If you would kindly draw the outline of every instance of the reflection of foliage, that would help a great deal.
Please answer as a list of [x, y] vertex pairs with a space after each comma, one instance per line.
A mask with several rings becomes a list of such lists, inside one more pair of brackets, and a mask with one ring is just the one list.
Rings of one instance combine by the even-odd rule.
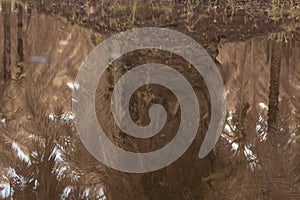
[[[252, 112], [259, 103], [255, 101], [250, 105], [244, 100], [248, 92], [247, 88], [252, 86], [242, 77], [242, 73], [248, 73], [242, 66], [236, 66], [242, 72], [231, 90], [238, 93], [234, 108], [227, 118], [227, 125], [229, 129], [225, 130], [223, 135], [227, 140], [221, 139], [219, 146], [216, 150], [217, 160], [215, 166], [215, 172], [203, 179], [203, 194], [208, 199], [239, 199], [263, 199], [278, 198], [295, 199], [299, 198], [300, 148], [299, 104], [300, 100], [298, 96], [282, 100], [277, 117], [276, 127], [271, 135], [267, 134], [268, 120], [262, 111]], [[32, 133], [32, 137], [29, 143], [21, 141], [18, 146], [29, 154], [30, 161], [16, 159], [15, 151], [12, 147], [14, 143], [12, 132], [1, 131], [0, 138], [1, 156], [1, 170], [9, 180], [11, 187], [11, 196], [15, 199], [59, 199], [61, 195], [66, 199], [98, 199], [105, 199], [101, 191], [101, 177], [114, 176], [113, 173], [105, 173], [93, 165], [88, 156], [75, 153], [84, 151], [80, 145], [70, 123], [63, 120], [63, 111], [58, 109], [53, 115], [53, 120], [49, 119], [42, 108], [38, 107], [38, 92], [31, 91], [28, 96], [28, 106], [31, 120], [25, 125], [28, 132]], [[215, 20], [203, 22], [225, 23], [227, 27], [216, 30], [223, 32], [232, 21], [234, 16], [242, 16], [245, 23], [254, 19], [250, 26], [257, 28], [257, 22], [262, 19], [257, 17], [263, 10], [260, 6], [264, 5], [267, 9], [269, 20], [278, 21], [286, 21], [282, 26], [284, 32], [272, 34], [270, 38], [285, 42], [300, 38], [296, 30], [299, 26], [299, 6], [293, 1], [285, 1], [281, 0], [267, 1], [261, 4], [257, 1], [209, 0], [151, 1], [151, 5], [144, 2], [140, 4], [138, 0], [129, 1], [110, 1], [98, 0], [60, 1], [56, 0], [40, 1], [25, 1], [29, 3], [40, 11], [50, 14], [59, 14], [77, 25], [93, 28], [99, 31], [119, 31], [138, 26], [145, 26], [149, 24], [162, 27], [181, 26], [189, 31], [197, 31], [197, 26], [202, 25], [202, 19], [211, 18]], [[154, 172], [144, 183], [146, 190], [155, 190], [153, 194], [160, 194], [157, 189], [168, 190], [173, 188], [162, 178], [166, 173], [159, 173], [153, 176]], [[112, 188], [125, 186], [131, 193], [134, 189], [133, 179], [113, 177], [111, 182]], [[259, 93], [266, 93], [266, 86], [262, 82], [260, 88], [254, 88]], [[245, 52], [253, 52], [253, 43], [248, 42], [245, 48]], [[296, 95], [299, 89], [291, 83], [291, 93]], [[145, 98], [145, 102], [152, 97], [147, 93], [141, 93]], [[141, 101], [133, 108], [144, 109]], [[192, 192], [185, 192], [188, 199], [192, 199]], [[9, 30], [9, 21], [6, 21], [5, 30]], [[95, 44], [104, 39], [95, 37]], [[9, 4], [6, 10], [6, 15], [11, 12]], [[5, 2], [21, 3], [19, 1], [5, 0]], [[270, 142], [266, 138], [278, 138]], [[291, 112], [296, 113], [297, 117], [291, 116]], [[272, 156], [265, 153], [272, 151]], [[11, 109], [16, 113], [20, 110]], [[300, 80], [297, 76], [296, 83]], [[279, 100], [275, 95], [274, 100]]]
[[[29, 121], [26, 125], [26, 129], [30, 134], [30, 141], [23, 145], [16, 142], [4, 133], [0, 136], [5, 139], [6, 147], [8, 142], [11, 149], [1, 157], [1, 163], [4, 163], [5, 158], [8, 167], [4, 175], [10, 184], [10, 196], [14, 199], [32, 200], [37, 199], [98, 199], [105, 200], [103, 188], [99, 185], [90, 185], [84, 180], [88, 173], [77, 167], [81, 165], [73, 164], [79, 161], [77, 153], [78, 149], [77, 145], [78, 139], [71, 124], [67, 119], [62, 109], [56, 109], [56, 112], [50, 117], [47, 116], [39, 99], [37, 90], [30, 90], [27, 101]], [[17, 151], [18, 158], [8, 152]]]
[[[279, 79], [280, 75], [281, 59], [282, 52], [280, 42], [272, 40], [270, 46], [272, 54], [270, 57], [270, 67], [271, 73], [269, 95], [269, 105], [267, 110], [265, 104], [256, 102], [261, 109], [253, 111], [253, 107], [257, 106], [251, 102], [251, 109], [247, 112], [242, 112], [245, 105], [242, 98], [234, 99], [235, 105], [234, 110], [228, 112], [227, 121], [225, 127], [223, 136], [216, 150], [217, 162], [215, 167], [216, 171], [203, 180], [208, 184], [204, 185], [205, 194], [207, 199], [217, 199], [221, 196], [225, 199], [298, 199], [300, 195], [299, 168], [299, 129], [298, 107], [298, 82], [296, 82], [299, 73], [297, 68], [294, 75], [289, 74], [292, 78]], [[236, 80], [231, 88], [230, 92], [236, 91], [239, 97], [247, 94], [247, 89], [241, 90], [239, 82], [242, 76], [235, 76]], [[284, 89], [280, 89], [281, 84], [285, 84], [289, 92], [286, 94]], [[255, 119], [255, 133], [249, 123], [253, 123], [251, 119]], [[268, 92], [264, 89], [261, 89], [257, 92]], [[241, 131], [242, 132], [244, 137], [239, 136]], [[285, 63], [289, 66], [289, 61]], [[240, 66], [241, 74], [243, 71]], [[255, 87], [250, 85], [248, 88]], [[278, 95], [281, 90], [282, 94]]]

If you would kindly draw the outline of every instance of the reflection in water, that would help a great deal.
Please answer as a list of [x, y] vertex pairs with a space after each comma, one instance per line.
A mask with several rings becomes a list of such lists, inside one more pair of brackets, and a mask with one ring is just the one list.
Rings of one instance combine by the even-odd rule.
[[[247, 111], [248, 121], [248, 130], [254, 130], [257, 122], [256, 117], [260, 116], [267, 120], [269, 102], [270, 84], [274, 84], [279, 86], [279, 113], [289, 112], [289, 122], [294, 128], [297, 123], [300, 108], [298, 101], [300, 97], [299, 85], [300, 69], [299, 55], [300, 51], [300, 42], [293, 40], [289, 43], [281, 43], [282, 48], [280, 52], [281, 61], [280, 62], [281, 69], [279, 73], [278, 83], [271, 80], [270, 81], [272, 60], [271, 51], [272, 46], [275, 42], [269, 39], [269, 36], [268, 36], [251, 39], [246, 41], [230, 42], [226, 42], [224, 41], [219, 44], [219, 54], [217, 58], [221, 65], [225, 79], [228, 96], [228, 110], [236, 110], [237, 103], [242, 104], [248, 103], [251, 108]], [[284, 110], [286, 104], [288, 104], [289, 110]], [[241, 104], [238, 109], [242, 109]]]
[[[203, 184], [201, 177], [212, 171], [213, 156], [199, 161], [190, 156], [176, 165], [160, 171], [139, 176], [119, 173], [98, 164], [82, 147], [78, 141], [77, 134], [72, 126], [72, 121], [76, 117], [71, 112], [71, 96], [73, 90], [80, 86], [73, 81], [81, 63], [96, 44], [95, 40], [108, 37], [66, 22], [62, 18], [41, 14], [34, 10], [28, 10], [17, 4], [13, 12], [10, 4], [0, 2], [0, 46], [3, 50], [0, 65], [0, 149], [2, 153], [0, 157], [0, 197], [12, 196], [16, 199], [34, 199], [33, 194], [44, 200], [47, 195], [54, 199], [78, 199], [83, 196], [103, 200], [110, 196], [116, 199], [135, 199], [143, 197], [150, 199], [184, 199], [201, 198], [206, 190], [199, 189]], [[293, 39], [286, 44], [280, 42], [281, 55], [272, 54], [275, 42], [265, 35], [245, 41], [228, 42], [223, 40], [219, 45], [219, 54], [217, 58], [222, 67], [228, 93], [228, 114], [223, 136], [230, 142], [229, 148], [220, 140], [220, 151], [216, 151], [217, 161], [214, 165], [217, 173], [205, 178], [208, 188], [213, 188], [218, 184], [224, 187], [217, 188], [219, 197], [229, 196], [228, 187], [237, 188], [231, 196], [237, 197], [244, 192], [256, 187], [255, 193], [260, 197], [273, 192], [268, 199], [277, 199], [276, 192], [285, 187], [290, 189], [294, 196], [299, 197], [297, 190], [298, 176], [300, 172], [299, 162], [299, 137], [300, 81], [299, 42]], [[278, 108], [278, 113], [272, 114], [276, 119], [276, 127], [271, 134], [268, 129], [269, 109], [270, 104]], [[280, 60], [280, 75], [274, 82], [270, 80], [272, 62]], [[279, 85], [279, 91], [274, 90], [275, 99], [279, 92], [279, 104], [270, 102], [270, 84]], [[97, 21], [93, 5], [83, 10]], [[106, 82], [116, 81], [109, 73]], [[73, 18], [79, 17], [74, 5]], [[48, 192], [38, 185], [48, 187]], [[103, 17], [109, 9], [103, 9]], [[120, 143], [126, 139], [119, 137]], [[145, 100], [148, 94], [143, 92]], [[144, 105], [137, 105], [138, 109]], [[106, 93], [100, 95], [106, 97]], [[11, 183], [19, 183], [12, 186]]]
[[43, 63], [48, 63], [50, 60], [51, 59], [47, 56], [30, 56], [29, 59], [30, 62]]
[[[83, 59], [94, 46], [90, 40], [91, 34], [86, 30], [71, 25], [49, 16], [39, 14], [33, 10], [31, 15], [18, 4], [12, 13], [8, 3], [3, 3], [4, 14], [0, 16], [0, 45], [3, 50], [3, 61], [1, 58], [0, 107], [0, 148], [3, 153], [0, 157], [0, 198], [29, 199], [79, 199], [81, 195], [94, 199], [106, 199], [103, 181], [103, 176], [98, 177], [92, 181], [84, 177], [93, 177], [89, 170], [85, 173], [78, 169], [72, 152], [76, 150], [76, 133], [69, 123], [76, 117], [70, 111], [72, 89], [77, 88], [78, 84], [73, 84], [76, 73]], [[47, 191], [42, 189], [48, 187]], [[81, 162], [85, 164], [86, 160]]]
[[[196, 196], [200, 196], [201, 192], [198, 188], [202, 181], [200, 177], [208, 174], [212, 164], [212, 155], [200, 160], [197, 156], [201, 142], [202, 133], [205, 128], [199, 133], [194, 146], [190, 149], [188, 154], [174, 165], [157, 172], [135, 175], [118, 172], [104, 166], [95, 160], [82, 146], [72, 123], [76, 116], [71, 112], [71, 101], [77, 101], [71, 98], [73, 90], [80, 86], [74, 82], [78, 70], [85, 57], [95, 46], [95, 38], [106, 38], [107, 36], [70, 24], [59, 18], [39, 13], [35, 10], [31, 10], [30, 16], [24, 9], [22, 31], [18, 25], [18, 12], [10, 12], [10, 37], [11, 50], [9, 54], [12, 62], [8, 65], [11, 75], [0, 102], [1, 104], [0, 111], [6, 119], [6, 130], [1, 133], [12, 149], [7, 151], [7, 159], [14, 158], [17, 162], [4, 164], [0, 161], [0, 166], [3, 172], [3, 183], [15, 180], [18, 175], [25, 183], [14, 187], [14, 192], [7, 193], [15, 198], [21, 197], [32, 199], [45, 199], [50, 196], [52, 200], [62, 197], [66, 199], [78, 199], [83, 196], [87, 196], [91, 199], [99, 199], [103, 200], [110, 197], [114, 199], [137, 199], [143, 196], [150, 199], [165, 199], [174, 196], [182, 197], [191, 193]], [[102, 81], [105, 89], [100, 92], [100, 104], [107, 100], [117, 76], [121, 75], [121, 70], [116, 73], [111, 67]], [[172, 94], [160, 92], [157, 88], [156, 94], [164, 94], [173, 101], [169, 101], [159, 97], [158, 102], [163, 102], [172, 112], [172, 116], [176, 121], [179, 115], [177, 102]], [[157, 141], [142, 146], [154, 148], [163, 144], [168, 135], [161, 134], [157, 136]], [[137, 93], [138, 98], [134, 113], [138, 109], [145, 111], [147, 107], [139, 95], [143, 95], [146, 100], [148, 93]], [[197, 82], [198, 95], [203, 99], [202, 84], [194, 74], [187, 70], [185, 73], [192, 77], [192, 81]], [[122, 132], [113, 137], [120, 144], [124, 143], [134, 147], [129, 138], [125, 138]], [[115, 124], [109, 121], [110, 114], [99, 119], [109, 128], [117, 131]], [[171, 62], [183, 72], [184, 68], [176, 59], [168, 54], [164, 53]], [[134, 57], [127, 60], [126, 65], [142, 61]], [[22, 157], [27, 156], [30, 163], [22, 164], [21, 153], [21, 149], [23, 153]], [[177, 129], [176, 122], [167, 126], [167, 130]], [[209, 109], [205, 101], [201, 108], [204, 113]], [[9, 168], [16, 169], [14, 175], [7, 173]], [[0, 15], [0, 28], [5, 18]], [[159, 54], [150, 52], [150, 59]], [[1, 36], [0, 46], [6, 45], [4, 41]], [[15, 63], [22, 64], [23, 72]], [[135, 113], [133, 117], [140, 117], [141, 113]], [[3, 150], [8, 148], [4, 145], [0, 146]], [[200, 123], [206, 124], [207, 118]], [[22, 37], [22, 42], [18, 40], [18, 36]], [[18, 50], [22, 46], [22, 53]], [[118, 65], [125, 65], [122, 61]], [[50, 190], [43, 190], [44, 186]], [[109, 103], [103, 107], [108, 108]], [[152, 97], [149, 89], [149, 97]], [[27, 188], [25, 193], [23, 186]], [[21, 56], [23, 61], [19, 61]]]
[[[297, 177], [300, 172], [298, 151], [300, 147], [299, 143], [300, 101], [300, 42], [297, 37], [291, 38], [287, 41], [280, 41], [280, 38], [273, 34], [250, 39], [245, 41], [221, 41], [218, 48], [219, 52], [217, 59], [221, 65], [226, 84], [227, 91], [228, 109], [227, 121], [222, 136], [229, 142], [234, 154], [223, 146], [220, 147], [223, 154], [216, 155], [220, 160], [224, 159], [224, 154], [228, 159], [220, 163], [221, 166], [225, 164], [231, 163], [230, 168], [238, 164], [244, 163], [251, 172], [251, 177], [246, 169], [240, 168], [235, 176], [245, 176], [242, 181], [244, 184], [241, 189], [251, 187], [258, 188], [253, 191], [269, 191], [256, 194], [260, 198], [264, 196], [273, 199], [280, 197], [299, 198], [299, 193], [298, 186], [293, 184], [300, 182]], [[254, 197], [250, 190], [247, 192], [241, 191], [234, 194], [245, 197], [249, 196]], [[240, 187], [228, 180], [221, 183], [231, 187]], [[220, 193], [227, 193], [229, 192], [221, 189]], [[295, 37], [300, 33], [294, 33]], [[269, 180], [273, 184], [268, 184]], [[285, 188], [289, 188], [288, 192]]]

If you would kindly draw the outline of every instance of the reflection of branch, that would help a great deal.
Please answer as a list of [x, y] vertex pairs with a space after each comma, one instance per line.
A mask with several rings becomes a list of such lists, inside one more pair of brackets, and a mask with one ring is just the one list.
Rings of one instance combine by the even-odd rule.
[[228, 139], [234, 142], [243, 137], [242, 136], [241, 134], [237, 134], [235, 129], [233, 128], [228, 120], [228, 112], [227, 115], [225, 119], [226, 121], [226, 125], [228, 125], [230, 130], [232, 134], [229, 134], [231, 133], [224, 130], [223, 129], [222, 133], [225, 134], [226, 139]]
[[231, 135], [225, 131], [222, 131], [222, 132], [225, 136], [225, 138], [233, 142], [235, 142], [243, 137], [239, 136], [233, 135]]
[[278, 104], [279, 106], [280, 82], [281, 61], [281, 53], [282, 45], [280, 42], [274, 41], [272, 44], [271, 65], [269, 94], [269, 101], [268, 118], [268, 122], [267, 120], [268, 126], [268, 135], [272, 135], [277, 132], [278, 113], [279, 109]]
[[235, 133], [235, 131], [230, 124], [226, 116], [226, 123], [229, 127], [232, 133]]
[[223, 130], [222, 132], [225, 136], [227, 140], [228, 139], [232, 140], [233, 138], [233, 136], [228, 133], [227, 132]]
[[[27, 7], [27, 3], [24, 3], [20, 0], [2, 0], [2, 2], [6, 3], [4, 2], [17, 3], [24, 7], [24, 8]], [[0, 2], [1, 2], [1, 1], [0, 0]]]
[[11, 6], [10, 1], [6, 1], [3, 3], [4, 21], [3, 25], [4, 29], [4, 33], [3, 50], [3, 67], [4, 65], [3, 73], [3, 77], [6, 83], [10, 78], [11, 73], [10, 68], [11, 62], [11, 42], [10, 33], [11, 35], [10, 28], [10, 23]]

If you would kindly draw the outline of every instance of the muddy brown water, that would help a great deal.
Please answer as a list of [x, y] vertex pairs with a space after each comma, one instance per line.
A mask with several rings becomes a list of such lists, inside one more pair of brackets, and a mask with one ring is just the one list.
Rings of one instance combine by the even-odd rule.
[[[223, 75], [228, 96], [227, 105], [228, 110], [235, 110], [237, 100], [239, 100], [250, 104], [250, 109], [248, 112], [251, 117], [249, 125], [249, 130], [253, 130], [255, 133], [255, 126], [257, 125], [257, 121], [256, 117], [262, 114], [266, 118], [269, 101], [270, 73], [271, 65], [271, 48], [275, 41], [271, 39], [277, 34], [271, 34], [264, 36], [257, 37], [243, 41], [238, 41], [234, 42], [226, 41], [221, 41], [218, 46], [219, 52], [217, 59], [222, 66]], [[279, 112], [283, 114], [287, 112], [290, 113], [289, 120], [291, 126], [296, 127], [299, 120], [299, 100], [300, 96], [299, 77], [300, 69], [299, 56], [300, 44], [296, 32], [296, 37], [290, 41], [285, 41], [281, 42], [282, 47], [281, 54], [281, 68], [279, 86], [280, 84], [279, 95]]]
[[[101, 41], [109, 36], [98, 33], [70, 24], [65, 21], [33, 11], [30, 18], [24, 18], [23, 36], [24, 48], [24, 65], [25, 71], [24, 78], [0, 85], [1, 104], [0, 113], [7, 119], [5, 128], [9, 133], [11, 139], [18, 142], [25, 152], [28, 144], [29, 134], [25, 128], [28, 117], [28, 112], [26, 108], [26, 95], [30, 95], [28, 87], [38, 90], [42, 105], [48, 115], [53, 113], [56, 106], [61, 105], [65, 112], [71, 112], [71, 101], [72, 89], [67, 85], [73, 83], [81, 63], [88, 54], [95, 46], [93, 38], [97, 37]], [[200, 123], [199, 133], [193, 144], [182, 157], [170, 166], [155, 172], [143, 174], [127, 174], [110, 169], [97, 162], [93, 162], [89, 169], [95, 169], [94, 180], [85, 180], [93, 184], [104, 184], [107, 196], [111, 199], [202, 199], [201, 189], [202, 177], [207, 176], [209, 172], [213, 170], [214, 157], [213, 152], [203, 159], [197, 159], [198, 152], [209, 121], [209, 101], [206, 87], [200, 76], [181, 59], [163, 52], [140, 52], [139, 58], [148, 57], [148, 62], [153, 61], [167, 63], [182, 73], [192, 84], [202, 105], [203, 117]], [[268, 105], [268, 96], [270, 69], [268, 42], [270, 36], [264, 36], [239, 42], [222, 41], [219, 45], [219, 54], [217, 58], [220, 64], [228, 94], [228, 110], [234, 110], [236, 99], [242, 99], [250, 104], [253, 117], [262, 112], [260, 105]], [[96, 100], [98, 120], [110, 134], [110, 137], [114, 143], [129, 150], [146, 151], [161, 147], [173, 137], [172, 132], [176, 131], [179, 115], [175, 97], [170, 93], [165, 100], [160, 95], [168, 93], [166, 89], [155, 85], [143, 95], [155, 95], [151, 102], [161, 103], [172, 113], [169, 117], [166, 128], [157, 136], [143, 143], [127, 136], [116, 128], [109, 110], [110, 88], [119, 77], [115, 76], [110, 72], [106, 72], [105, 76], [100, 81]], [[299, 56], [300, 46], [299, 42], [293, 42], [290, 47], [284, 47], [282, 53], [282, 67], [280, 97], [283, 102], [288, 98], [291, 103], [293, 110], [292, 121], [296, 123], [299, 107], [299, 75], [300, 71]], [[17, 14], [11, 14], [11, 69], [13, 74], [18, 71], [16, 65], [18, 61], [17, 24]], [[140, 124], [147, 123], [148, 116], [140, 113], [146, 112], [150, 105], [140, 100], [137, 92], [130, 102], [134, 109], [130, 110], [134, 120], [141, 119]], [[113, 65], [123, 73], [127, 70], [122, 68], [124, 63], [133, 67], [143, 63], [143, 59], [138, 60], [135, 56], [130, 55], [120, 59]], [[0, 28], [2, 26], [4, 16], [0, 16]], [[1, 34], [0, 46], [3, 47], [3, 38]], [[252, 129], [255, 130], [255, 119], [253, 119]], [[104, 175], [95, 173], [98, 171], [104, 171]], [[88, 152], [79, 152], [86, 156]], [[140, 88], [141, 92], [145, 88]]]
[[[30, 133], [25, 128], [30, 114], [26, 108], [27, 104], [36, 102], [26, 102], [27, 96], [31, 94], [29, 88], [38, 90], [42, 105], [36, 105], [43, 107], [47, 114], [51, 114], [58, 105], [62, 106], [65, 113], [71, 112], [71, 101], [72, 89], [67, 85], [75, 82], [76, 74], [85, 57], [95, 46], [91, 40], [92, 36], [104, 39], [108, 37], [68, 23], [53, 17], [39, 14], [33, 11], [30, 18], [25, 18], [23, 30], [24, 52], [24, 63], [25, 71], [24, 78], [11, 81], [5, 89], [1, 99], [1, 112], [7, 120], [6, 128], [11, 138], [19, 143], [25, 153], [27, 148]], [[108, 197], [112, 199], [164, 199], [180, 199], [201, 198], [201, 191], [197, 189], [201, 186], [201, 177], [207, 175], [212, 166], [213, 160], [212, 153], [204, 159], [197, 159], [198, 152], [208, 121], [208, 117], [202, 119], [198, 137], [183, 157], [170, 166], [155, 172], [143, 174], [127, 174], [110, 169], [96, 161], [88, 168], [94, 170], [94, 180], [85, 180], [91, 184], [100, 184], [104, 185]], [[115, 125], [109, 110], [109, 97], [111, 93], [110, 88], [118, 78], [107, 72], [100, 82], [96, 100], [98, 117], [100, 124], [104, 124], [104, 130], [109, 130], [112, 140], [119, 145], [132, 151], [135, 144], [129, 137], [115, 129]], [[158, 96], [168, 93], [166, 89], [153, 86], [151, 91], [156, 97], [153, 102], [162, 103], [172, 113], [165, 130], [156, 137], [139, 145], [138, 151], [148, 151], [152, 149], [159, 148], [173, 137], [171, 133], [176, 132], [179, 115], [176, 99], [171, 93], [167, 99]], [[200, 78], [192, 69], [186, 70], [187, 64], [180, 58], [172, 57], [168, 54], [163, 52], [158, 53], [154, 52], [141, 52], [140, 57], [150, 56], [149, 61], [161, 61], [161, 57], [168, 56], [163, 62], [168, 62], [180, 71], [193, 82], [198, 98], [206, 102], [200, 107], [204, 114], [208, 112], [207, 91]], [[11, 64], [12, 74], [16, 73], [17, 53], [17, 19], [15, 14], [11, 14]], [[131, 104], [139, 110], [132, 110], [135, 119], [141, 118], [141, 123], [147, 123], [147, 115], [138, 116], [140, 112], [145, 113], [149, 106], [146, 102], [139, 102], [138, 93], [133, 98]], [[127, 58], [122, 58], [116, 62], [115, 67], [121, 66], [125, 63], [133, 67], [142, 63], [143, 59], [137, 60], [135, 55]], [[97, 171], [105, 171], [105, 175], [101, 176]], [[88, 156], [86, 151], [78, 153]], [[1, 38], [0, 43], [3, 47], [3, 42]], [[4, 22], [2, 16], [0, 22]]]

